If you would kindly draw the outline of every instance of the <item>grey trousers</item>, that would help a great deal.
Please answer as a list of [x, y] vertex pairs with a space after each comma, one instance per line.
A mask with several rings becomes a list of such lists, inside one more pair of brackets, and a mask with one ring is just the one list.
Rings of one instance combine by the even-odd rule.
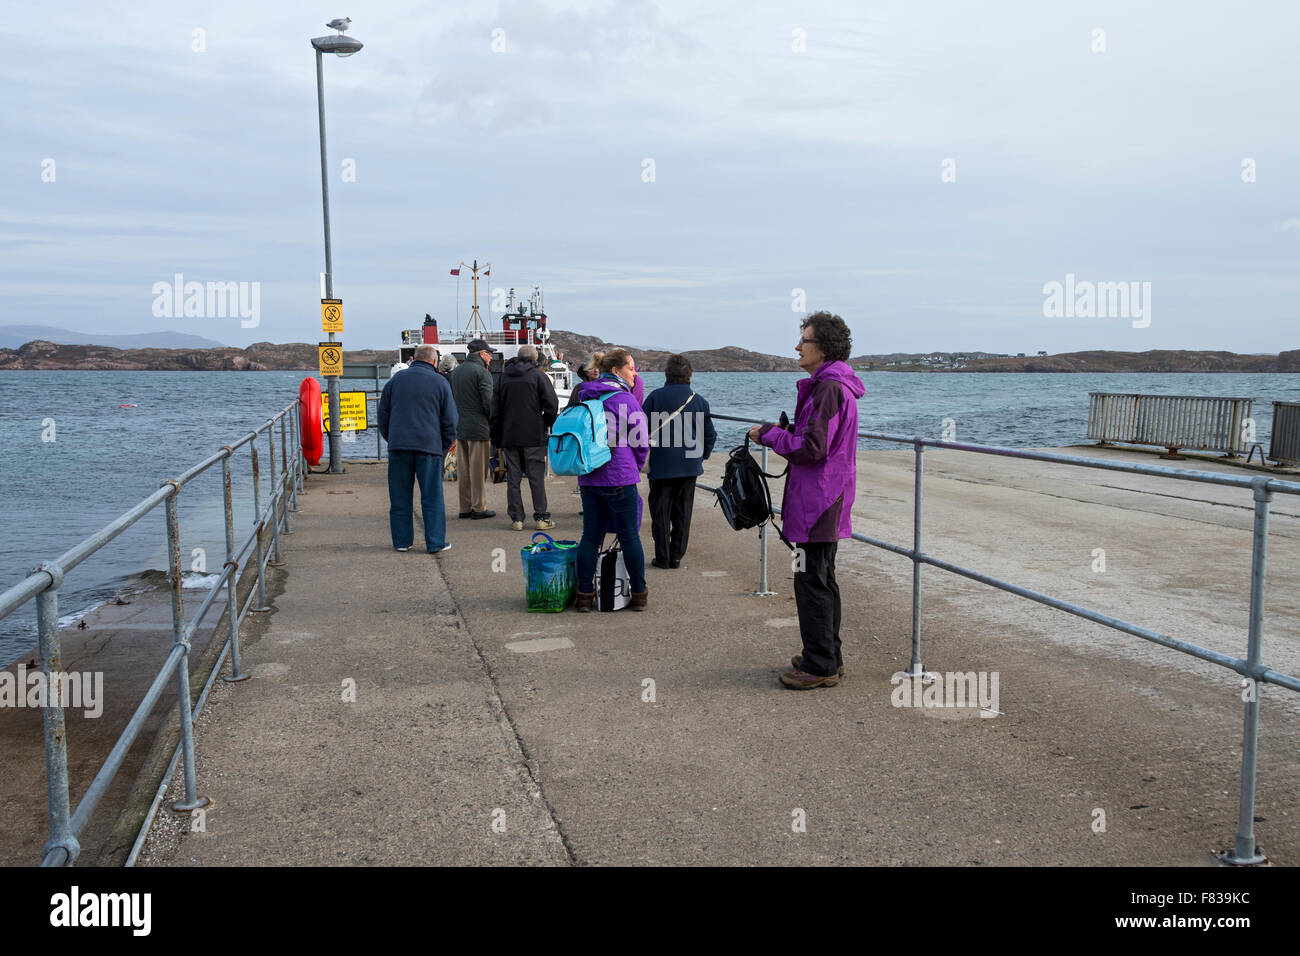
[[534, 446], [525, 448], [506, 448], [499, 451], [506, 465], [507, 499], [507, 509], [511, 521], [524, 521], [525, 517], [521, 489], [522, 478], [526, 475], [530, 486], [534, 519], [549, 519], [547, 495], [545, 487], [546, 457], [546, 446]]

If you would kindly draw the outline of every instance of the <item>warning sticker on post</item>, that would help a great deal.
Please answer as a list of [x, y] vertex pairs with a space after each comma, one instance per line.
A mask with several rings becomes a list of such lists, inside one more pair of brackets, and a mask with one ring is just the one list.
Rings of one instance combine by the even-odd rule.
[[322, 332], [339, 334], [344, 331], [343, 318], [343, 305], [341, 299], [321, 299]]
[[[340, 392], [340, 431], [364, 431], [368, 429], [366, 392]], [[330, 426], [330, 409], [328, 392], [321, 394], [323, 431], [328, 433]]]
[[342, 343], [336, 342], [324, 342], [318, 344], [319, 371], [322, 376], [341, 376], [343, 372], [343, 354]]

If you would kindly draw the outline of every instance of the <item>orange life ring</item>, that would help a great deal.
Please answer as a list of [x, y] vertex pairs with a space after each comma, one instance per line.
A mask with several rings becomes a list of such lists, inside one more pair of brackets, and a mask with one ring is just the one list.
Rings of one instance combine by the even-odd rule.
[[314, 377], [307, 377], [301, 382], [299, 391], [300, 413], [300, 430], [302, 451], [308, 464], [314, 466], [319, 463], [323, 452], [323, 436], [321, 391], [319, 383]]

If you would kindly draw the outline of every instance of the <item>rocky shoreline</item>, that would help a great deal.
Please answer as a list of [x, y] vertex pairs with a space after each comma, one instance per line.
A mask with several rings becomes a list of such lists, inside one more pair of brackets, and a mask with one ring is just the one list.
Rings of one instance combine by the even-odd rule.
[[[68, 345], [35, 339], [16, 349], [0, 349], [0, 370], [222, 371], [316, 370], [317, 346], [313, 343], [256, 343], [245, 348], [150, 348], [124, 349], [94, 345]], [[1275, 355], [1242, 355], [1224, 351], [1154, 350], [1145, 352], [1089, 351], [1046, 356], [998, 356], [965, 359], [959, 367], [914, 364], [894, 355], [863, 355], [849, 359], [854, 368], [867, 371], [1117, 373], [1189, 373], [1204, 372], [1273, 373], [1300, 372], [1300, 348]], [[696, 372], [798, 372], [797, 360], [730, 346], [716, 349], [683, 351]], [[556, 330], [551, 340], [573, 368], [595, 353], [615, 346], [597, 337]], [[345, 351], [344, 363], [387, 365], [396, 360], [396, 349]], [[661, 349], [634, 349], [640, 368], [659, 371], [671, 352]]]

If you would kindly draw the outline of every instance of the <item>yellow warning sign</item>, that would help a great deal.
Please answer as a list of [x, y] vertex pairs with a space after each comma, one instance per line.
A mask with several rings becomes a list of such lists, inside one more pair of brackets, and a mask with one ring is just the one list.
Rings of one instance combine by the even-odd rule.
[[[366, 392], [340, 392], [340, 431], [363, 431], [368, 429]], [[322, 392], [322, 412], [323, 430], [328, 433], [330, 426], [330, 415], [329, 396], [327, 392]]]
[[319, 371], [322, 376], [341, 376], [343, 371], [342, 362], [343, 355], [342, 342], [323, 342], [318, 344]]
[[338, 334], [344, 332], [343, 317], [343, 308], [341, 299], [321, 299], [321, 309], [322, 331], [326, 333], [333, 333]]

